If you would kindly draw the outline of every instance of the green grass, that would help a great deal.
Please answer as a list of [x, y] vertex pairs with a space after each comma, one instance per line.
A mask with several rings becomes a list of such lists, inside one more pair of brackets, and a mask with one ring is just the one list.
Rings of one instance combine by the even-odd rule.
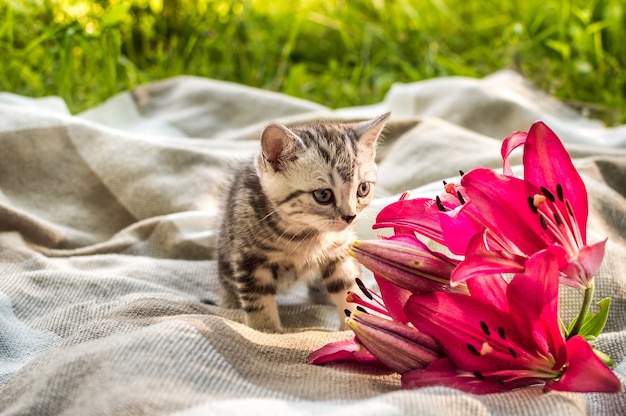
[[379, 102], [394, 82], [411, 82], [436, 77], [457, 75], [481, 77], [504, 68], [514, 68], [541, 88], [612, 125], [626, 122], [626, 12], [623, 0], [528, 0], [521, 2], [493, 0], [338, 0], [332, 1], [214, 0], [124, 0], [94, 1], [62, 0], [0, 0], [0, 90], [31, 96], [58, 95], [64, 98], [73, 112], [84, 110], [123, 90], [148, 82], [181, 74], [189, 74], [237, 82], [308, 99], [334, 108]]

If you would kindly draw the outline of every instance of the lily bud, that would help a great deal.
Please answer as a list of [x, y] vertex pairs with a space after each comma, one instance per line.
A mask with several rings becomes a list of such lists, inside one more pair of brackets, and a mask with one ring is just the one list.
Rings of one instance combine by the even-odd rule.
[[348, 324], [355, 333], [362, 344], [387, 367], [401, 374], [417, 369], [422, 369], [443, 355], [440, 347], [434, 339], [411, 326], [373, 315], [368, 314], [357, 310], [353, 312]]

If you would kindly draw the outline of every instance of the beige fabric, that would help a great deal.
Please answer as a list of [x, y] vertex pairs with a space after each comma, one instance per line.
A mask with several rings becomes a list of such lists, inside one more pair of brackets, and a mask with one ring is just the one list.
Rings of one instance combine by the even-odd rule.
[[[617, 376], [626, 381], [626, 126], [609, 129], [575, 114], [554, 99], [539, 92], [514, 73], [504, 71], [484, 79], [446, 78], [392, 87], [385, 100], [377, 105], [333, 111], [320, 105], [238, 85], [185, 76], [142, 86], [75, 117], [70, 115], [62, 101], [54, 97], [38, 100], [0, 93], [0, 409], [3, 414], [39, 414], [320, 415], [606, 415], [625, 414], [626, 394], [542, 393], [538, 387], [501, 394], [476, 397], [443, 387], [401, 392], [398, 377], [353, 364], [306, 366], [304, 357], [327, 342], [350, 338], [350, 332], [333, 332], [339, 320], [333, 307], [307, 304], [299, 291], [281, 298], [280, 314], [291, 333], [280, 335], [261, 334], [242, 325], [242, 313], [213, 306], [219, 297], [213, 246], [221, 184], [229, 167], [256, 149], [259, 130], [270, 120], [289, 122], [320, 117], [349, 119], [370, 117], [391, 109], [393, 116], [379, 158], [378, 196], [368, 216], [357, 225], [361, 238], [375, 237], [370, 227], [377, 210], [410, 188], [415, 196], [439, 194], [442, 180], [479, 166], [500, 167], [500, 141], [513, 130], [527, 130], [532, 122], [541, 118], [563, 138], [583, 175], [590, 194], [589, 240], [609, 237], [605, 262], [597, 278], [596, 298], [614, 297], [609, 322], [597, 345], [615, 359]], [[578, 295], [566, 291], [561, 305], [566, 316], [574, 314]]]

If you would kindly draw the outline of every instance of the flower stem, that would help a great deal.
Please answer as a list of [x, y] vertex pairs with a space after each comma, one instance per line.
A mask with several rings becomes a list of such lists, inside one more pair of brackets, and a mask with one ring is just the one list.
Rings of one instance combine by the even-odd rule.
[[594, 285], [593, 283], [585, 290], [583, 300], [579, 314], [575, 322], [574, 326], [566, 338], [569, 339], [579, 334], [579, 332], [589, 311], [591, 304], [593, 296], [594, 289]]

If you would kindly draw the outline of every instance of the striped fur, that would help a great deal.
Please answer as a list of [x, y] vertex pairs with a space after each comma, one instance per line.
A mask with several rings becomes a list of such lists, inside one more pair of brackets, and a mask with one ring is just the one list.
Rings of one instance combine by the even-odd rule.
[[346, 292], [354, 287], [354, 279], [360, 275], [360, 267], [348, 254], [348, 247], [355, 238], [352, 228], [362, 210], [368, 206], [373, 196], [376, 176], [375, 153], [377, 141], [389, 113], [375, 119], [357, 123], [314, 122], [287, 127], [274, 123], [266, 127], [261, 136], [261, 149], [249, 162], [241, 166], [235, 173], [226, 196], [218, 243], [218, 265], [220, 281], [224, 289], [223, 306], [244, 309], [247, 326], [267, 332], [283, 332], [274, 295], [285, 290], [297, 280], [308, 282], [310, 289], [311, 297], [318, 301], [329, 298], [336, 304], [341, 314], [348, 306], [345, 301]]

